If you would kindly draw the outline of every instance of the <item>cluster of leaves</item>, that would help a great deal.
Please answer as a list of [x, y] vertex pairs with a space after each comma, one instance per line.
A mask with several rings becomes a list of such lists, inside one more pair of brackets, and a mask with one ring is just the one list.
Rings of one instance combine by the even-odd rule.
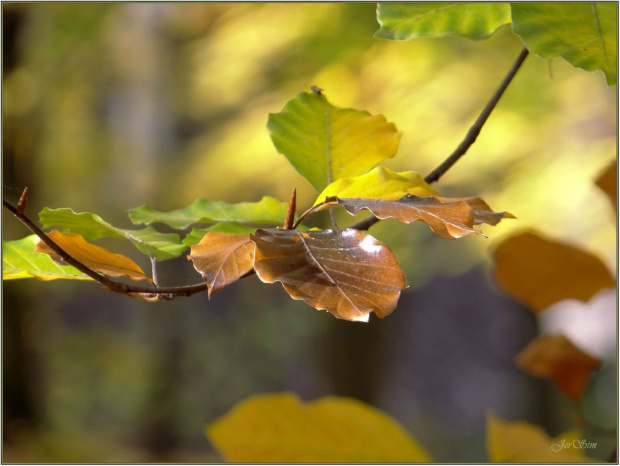
[[[367, 321], [371, 312], [382, 318], [392, 312], [407, 281], [391, 250], [370, 235], [354, 228], [340, 229], [335, 223], [330, 230], [305, 229], [301, 222], [320, 210], [341, 207], [354, 216], [366, 209], [380, 219], [392, 218], [405, 223], [424, 221], [440, 238], [455, 239], [470, 234], [481, 234], [474, 226], [486, 223], [493, 225], [511, 214], [496, 213], [480, 198], [443, 198], [416, 172], [395, 173], [376, 164], [395, 155], [401, 134], [382, 115], [332, 106], [320, 90], [302, 93], [288, 103], [280, 113], [269, 115], [268, 128], [275, 146], [320, 193], [314, 205], [297, 218], [294, 193], [288, 204], [267, 196], [258, 202], [232, 204], [197, 199], [188, 207], [170, 212], [159, 212], [145, 205], [128, 211], [132, 223], [150, 225], [142, 229], [118, 229], [93, 213], [77, 213], [69, 209], [44, 209], [38, 217], [45, 228], [57, 227], [47, 236], [69, 255], [92, 270], [110, 276], [153, 282], [133, 260], [87, 242], [105, 237], [123, 238], [132, 242], [139, 251], [150, 256], [154, 263], [177, 257], [191, 246], [190, 259], [207, 284], [209, 296], [253, 271], [266, 283], [280, 282], [291, 297], [305, 301], [317, 309], [326, 309], [338, 318], [354, 321]], [[19, 241], [7, 242], [4, 257], [4, 279], [32, 276], [46, 280], [57, 278], [89, 278], [70, 266], [57, 266], [65, 260], [45, 244], [29, 237]], [[161, 233], [153, 227], [154, 222], [178, 229], [195, 227], [181, 240], [177, 233]], [[151, 300], [158, 298], [147, 290], [132, 295]], [[204, 228], [196, 228], [200, 224], [212, 224]]]

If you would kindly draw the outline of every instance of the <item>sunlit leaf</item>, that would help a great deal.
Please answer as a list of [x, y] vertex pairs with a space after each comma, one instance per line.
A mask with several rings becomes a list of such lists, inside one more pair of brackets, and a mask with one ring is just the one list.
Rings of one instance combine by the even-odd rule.
[[209, 232], [229, 233], [230, 234], [248, 235], [255, 232], [257, 228], [251, 228], [237, 222], [221, 222], [206, 228], [193, 228], [185, 237], [181, 242], [187, 246], [191, 246], [197, 243]]
[[363, 174], [383, 160], [395, 156], [401, 136], [394, 124], [390, 123], [381, 115], [373, 116], [369, 112], [335, 107], [329, 103], [323, 94], [309, 93], [302, 93], [287, 103], [280, 113], [269, 115], [268, 126], [272, 140], [279, 153], [284, 154], [298, 172], [310, 182], [314, 188], [320, 191], [337, 179]]
[[488, 223], [495, 224], [503, 218], [510, 218], [514, 216], [505, 212], [495, 213], [479, 198], [448, 199], [431, 196], [427, 197], [408, 195], [396, 201], [388, 201], [379, 199], [335, 198], [328, 198], [329, 203], [337, 203], [343, 206], [351, 215], [356, 215], [362, 210], [369, 210], [379, 219], [392, 218], [405, 223], [410, 223], [418, 220], [428, 224], [434, 233], [443, 238], [450, 239], [456, 239], [471, 233], [482, 234], [472, 226], [481, 223]]
[[496, 463], [577, 463], [592, 462], [594, 461], [583, 454], [583, 449], [573, 442], [581, 440], [574, 431], [565, 432], [554, 438], [548, 436], [541, 427], [523, 421], [507, 422], [490, 412], [487, 416], [487, 430], [486, 439], [489, 462]]
[[600, 175], [596, 182], [597, 186], [607, 194], [617, 214], [617, 198], [618, 194], [617, 183], [618, 169], [616, 160]]
[[207, 232], [199, 243], [191, 246], [191, 253], [188, 257], [193, 263], [196, 270], [201, 273], [208, 286], [208, 293], [210, 297], [225, 286], [239, 279], [253, 268], [255, 246], [248, 235], [211, 232]]
[[587, 301], [602, 289], [616, 287], [616, 281], [602, 261], [591, 253], [566, 244], [544, 238], [532, 232], [525, 232], [504, 240], [495, 250], [495, 275], [499, 283], [507, 293], [524, 303], [535, 312], [540, 312], [555, 303], [564, 299], [576, 299]]
[[359, 198], [393, 200], [397, 200], [408, 194], [422, 197], [438, 195], [419, 173], [411, 171], [399, 173], [394, 172], [384, 167], [377, 167], [367, 173], [354, 177], [346, 177], [335, 181], [325, 188], [317, 198], [315, 205], [324, 201], [327, 197], [336, 196], [342, 198]]
[[530, 52], [545, 58], [563, 57], [574, 66], [588, 71], [603, 70], [609, 85], [616, 84], [617, 56], [617, 2], [599, 3], [567, 2], [533, 2], [523, 3], [517, 2], [511, 4], [513, 31], [520, 36]]
[[[130, 259], [123, 255], [112, 253], [103, 248], [91, 244], [85, 241], [81, 235], [73, 233], [63, 233], [56, 230], [52, 230], [47, 235], [68, 254], [86, 266], [95, 271], [114, 277], [123, 276], [135, 281], [142, 280], [152, 281], [144, 273], [138, 265]], [[39, 240], [34, 251], [47, 253], [55, 261], [64, 265], [64, 261], [52, 250], [43, 242]]]
[[57, 264], [51, 259], [49, 255], [35, 252], [35, 248], [39, 240], [35, 234], [19, 240], [11, 241], [3, 241], [3, 247], [2, 251], [3, 261], [3, 280], [23, 278], [36, 278], [43, 281], [59, 279], [93, 280], [72, 266], [65, 266]]
[[378, 3], [377, 16], [381, 29], [375, 33], [375, 37], [398, 40], [405, 40], [417, 37], [440, 37], [456, 35], [467, 37], [471, 39], [483, 39], [489, 37], [502, 25], [509, 24], [511, 20], [509, 4], [492, 2], [480, 3], [468, 3], [456, 2], [450, 3], [430, 2], [422, 3]]
[[601, 361], [577, 348], [569, 339], [562, 335], [554, 336], [542, 336], [535, 339], [523, 350], [518, 355], [516, 361], [518, 366], [533, 376], [552, 379], [560, 391], [574, 401], [579, 401], [590, 379], [591, 373], [600, 366]]
[[84, 239], [88, 241], [106, 237], [124, 238], [129, 240], [143, 253], [154, 257], [160, 261], [174, 258], [180, 256], [187, 247], [181, 243], [178, 235], [173, 233], [160, 233], [151, 226], [140, 230], [133, 230], [117, 228], [107, 222], [97, 215], [89, 212], [76, 213], [72, 209], [66, 208], [54, 209], [44, 208], [39, 214], [39, 218], [44, 227], [48, 228], [53, 226], [61, 228], [65, 232], [80, 234]]
[[246, 224], [261, 224], [278, 225], [283, 223], [285, 217], [288, 204], [266, 195], [258, 202], [244, 202], [233, 204], [222, 201], [210, 201], [203, 199], [197, 199], [187, 207], [167, 212], [156, 211], [145, 205], [129, 210], [129, 216], [132, 222], [148, 224], [155, 223], [164, 223], [178, 229], [183, 229], [193, 224], [198, 223], [235, 222]]
[[237, 463], [377, 463], [402, 463], [431, 462], [430, 456], [396, 421], [386, 414], [368, 405], [350, 398], [330, 396], [306, 403], [299, 400], [295, 394], [284, 393], [255, 396], [242, 402], [221, 418], [207, 427], [206, 434], [226, 461]]
[[391, 250], [371, 236], [355, 230], [334, 231], [330, 230], [301, 232], [294, 230], [258, 230], [250, 237], [256, 245], [255, 270], [261, 281], [269, 283], [280, 281], [285, 289], [294, 299], [303, 300], [317, 309], [326, 309], [338, 318], [353, 321], [368, 321], [369, 313], [375, 312], [380, 318], [390, 314], [395, 307], [401, 291], [406, 287], [406, 279]]

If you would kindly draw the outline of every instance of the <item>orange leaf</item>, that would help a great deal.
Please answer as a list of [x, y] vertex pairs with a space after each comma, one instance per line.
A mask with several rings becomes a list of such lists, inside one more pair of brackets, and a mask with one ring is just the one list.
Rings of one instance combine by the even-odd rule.
[[600, 175], [596, 182], [597, 186], [605, 192], [609, 198], [617, 214], [617, 174], [618, 176], [617, 159]]
[[188, 258], [192, 260], [196, 270], [201, 273], [208, 286], [208, 293], [210, 297], [225, 286], [239, 279], [253, 268], [255, 244], [250, 241], [250, 235], [233, 234], [214, 232], [208, 232], [200, 242], [191, 247], [191, 252]]
[[401, 291], [406, 287], [406, 279], [391, 250], [371, 236], [355, 230], [334, 231], [330, 230], [301, 232], [296, 230], [272, 230], [258, 230], [250, 237], [256, 245], [255, 269], [260, 279], [266, 283], [280, 282], [293, 299], [303, 300], [317, 309], [326, 309], [338, 318], [353, 321], [368, 321], [369, 313], [374, 312], [381, 318], [391, 313], [395, 307]]
[[349, 213], [356, 215], [363, 209], [369, 210], [379, 219], [392, 218], [405, 223], [409, 223], [419, 220], [428, 224], [434, 233], [445, 239], [456, 239], [472, 233], [481, 234], [478, 230], [473, 229], [473, 226], [482, 223], [496, 224], [503, 218], [514, 217], [509, 213], [493, 213], [486, 203], [479, 198], [462, 198], [454, 199], [431, 196], [425, 197], [407, 195], [396, 201], [391, 201], [378, 199], [338, 198], [334, 197], [328, 198], [327, 202], [336, 202], [344, 207]]
[[507, 293], [522, 301], [535, 312], [540, 312], [552, 304], [564, 299], [578, 299], [585, 302], [603, 288], [615, 288], [616, 282], [602, 261], [590, 253], [562, 243], [543, 238], [532, 232], [526, 232], [503, 241], [495, 251], [495, 276]]
[[560, 334], [555, 336], [542, 336], [535, 339], [523, 350], [517, 355], [516, 362], [519, 367], [533, 376], [552, 379], [558, 388], [562, 392], [572, 400], [578, 403], [590, 379], [591, 372], [598, 368], [602, 364], [600, 360], [589, 355], [578, 348], [568, 339]]
[[[53, 230], [46, 235], [50, 238], [68, 254], [72, 257], [91, 269], [97, 272], [114, 277], [125, 276], [135, 281], [142, 280], [152, 281], [144, 273], [138, 265], [130, 259], [123, 255], [112, 253], [103, 248], [88, 243], [81, 235], [74, 233], [64, 233], [57, 230]], [[48, 254], [56, 262], [62, 265], [67, 265], [62, 259], [44, 243], [39, 240], [34, 252], [42, 252]]]

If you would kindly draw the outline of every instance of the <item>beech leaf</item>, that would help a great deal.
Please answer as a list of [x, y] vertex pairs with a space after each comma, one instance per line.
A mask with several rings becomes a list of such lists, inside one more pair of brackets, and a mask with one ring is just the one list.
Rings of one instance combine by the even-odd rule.
[[490, 412], [487, 416], [487, 429], [486, 440], [489, 463], [535, 463], [539, 464], [552, 463], [582, 463], [594, 461], [583, 454], [579, 444], [575, 447], [574, 441], [581, 442], [582, 437], [578, 437], [575, 431], [565, 432], [552, 439], [541, 427], [523, 421], [509, 422], [498, 417]]
[[[152, 281], [144, 273], [138, 265], [130, 259], [123, 255], [112, 253], [103, 248], [91, 244], [85, 241], [81, 235], [73, 233], [63, 233], [57, 230], [53, 230], [46, 234], [69, 255], [94, 271], [115, 277], [123, 276], [135, 281], [143, 280]], [[56, 262], [62, 265], [67, 265], [60, 257], [44, 243], [39, 240], [34, 251], [46, 253]]]
[[253, 268], [255, 244], [250, 240], [250, 234], [243, 235], [213, 232], [207, 232], [201, 241], [191, 247], [191, 253], [187, 258], [192, 260], [195, 268], [203, 277], [208, 286], [208, 296], [210, 297], [225, 286], [239, 279]]
[[185, 237], [181, 242], [187, 246], [191, 246], [201, 241], [206, 234], [210, 232], [228, 233], [230, 234], [247, 235], [254, 232], [257, 228], [251, 228], [236, 222], [221, 222], [206, 228], [193, 228]]
[[576, 299], [586, 302], [602, 289], [616, 287], [616, 281], [602, 261], [597, 257], [588, 252], [563, 243], [544, 238], [533, 232], [524, 232], [503, 241], [495, 250], [495, 275], [499, 283], [506, 292], [522, 302], [536, 312], [542, 311], [554, 303], [566, 299]]
[[397, 173], [381, 166], [375, 168], [367, 173], [354, 177], [346, 177], [335, 181], [325, 188], [317, 198], [315, 205], [324, 201], [328, 197], [377, 199], [390, 200], [396, 200], [410, 194], [422, 197], [437, 195], [430, 185], [426, 183], [420, 174], [412, 171]]
[[369, 210], [379, 219], [392, 218], [405, 223], [409, 223], [419, 220], [428, 224], [434, 233], [445, 239], [456, 239], [471, 233], [480, 234], [482, 233], [472, 227], [477, 224], [488, 223], [494, 225], [504, 218], [514, 218], [511, 214], [505, 212], [495, 213], [479, 198], [469, 198], [453, 199], [430, 196], [426, 197], [420, 197], [412, 195], [408, 195], [396, 201], [389, 201], [378, 199], [337, 198], [333, 197], [326, 199], [328, 203], [337, 203], [341, 205], [352, 215], [356, 215], [362, 210]]
[[518, 354], [516, 360], [517, 366], [534, 376], [551, 379], [561, 392], [577, 403], [580, 400], [589, 381], [592, 372], [600, 366], [601, 361], [577, 348], [569, 339], [562, 335], [541, 336], [532, 341], [527, 347]]
[[352, 229], [341, 231], [326, 230], [301, 232], [296, 230], [272, 230], [257, 230], [251, 238], [256, 245], [255, 270], [261, 280], [270, 284], [278, 280], [293, 299], [305, 301], [317, 309], [325, 309], [339, 318], [351, 321], [367, 321], [372, 311], [381, 318], [390, 314], [395, 307], [401, 291], [406, 287], [406, 279], [391, 250], [371, 236]]
[[328, 102], [324, 94], [308, 93], [303, 92], [288, 102], [280, 113], [269, 114], [268, 127], [273, 142], [278, 152], [284, 155], [294, 167], [317, 191], [321, 191], [332, 182], [343, 177], [361, 175], [386, 158], [391, 158], [396, 154], [401, 134], [397, 130], [394, 124], [388, 122], [383, 115], [372, 116], [369, 112], [335, 107]]
[[294, 393], [284, 393], [254, 396], [240, 403], [229, 412], [206, 429], [206, 434], [226, 461], [237, 463], [346, 463], [400, 463], [431, 462], [430, 456], [396, 421], [386, 414], [364, 403], [350, 398], [331, 396], [324, 397], [312, 402], [302, 402]]
[[269, 196], [264, 196], [259, 202], [244, 202], [233, 204], [222, 201], [209, 201], [205, 199], [197, 199], [187, 207], [167, 212], [157, 211], [145, 205], [128, 210], [131, 222], [148, 224], [155, 223], [163, 223], [178, 229], [183, 229], [193, 224], [198, 223], [236, 222], [244, 224], [261, 224], [278, 225], [283, 223], [286, 213], [288, 204]]
[[60, 265], [54, 262], [49, 255], [35, 252], [35, 248], [39, 239], [35, 234], [22, 239], [13, 241], [3, 241], [2, 257], [3, 259], [3, 280], [26, 278], [35, 278], [45, 281], [57, 279], [91, 280], [93, 279], [72, 266]]

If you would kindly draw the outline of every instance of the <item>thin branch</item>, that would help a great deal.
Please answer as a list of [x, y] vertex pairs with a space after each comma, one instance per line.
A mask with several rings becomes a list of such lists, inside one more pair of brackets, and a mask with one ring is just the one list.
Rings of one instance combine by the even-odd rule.
[[[447, 158], [437, 167], [428, 174], [424, 179], [429, 184], [436, 182], [442, 176], [462, 157], [476, 140], [488, 118], [517, 72], [530, 52], [525, 47], [519, 55], [493, 95], [487, 103], [475, 122], [468, 131], [465, 137], [451, 155]], [[371, 216], [349, 227], [358, 230], [367, 230], [381, 219]]]
[[106, 277], [91, 269], [74, 258], [65, 251], [48, 236], [22, 212], [5, 200], [3, 200], [3, 206], [8, 210], [30, 230], [35, 234], [51, 249], [62, 258], [63, 261], [79, 270], [111, 291], [124, 294], [133, 293], [144, 293], [150, 295], [189, 296], [195, 293], [207, 290], [206, 283], [185, 286], [173, 287], [144, 287], [117, 282]]

